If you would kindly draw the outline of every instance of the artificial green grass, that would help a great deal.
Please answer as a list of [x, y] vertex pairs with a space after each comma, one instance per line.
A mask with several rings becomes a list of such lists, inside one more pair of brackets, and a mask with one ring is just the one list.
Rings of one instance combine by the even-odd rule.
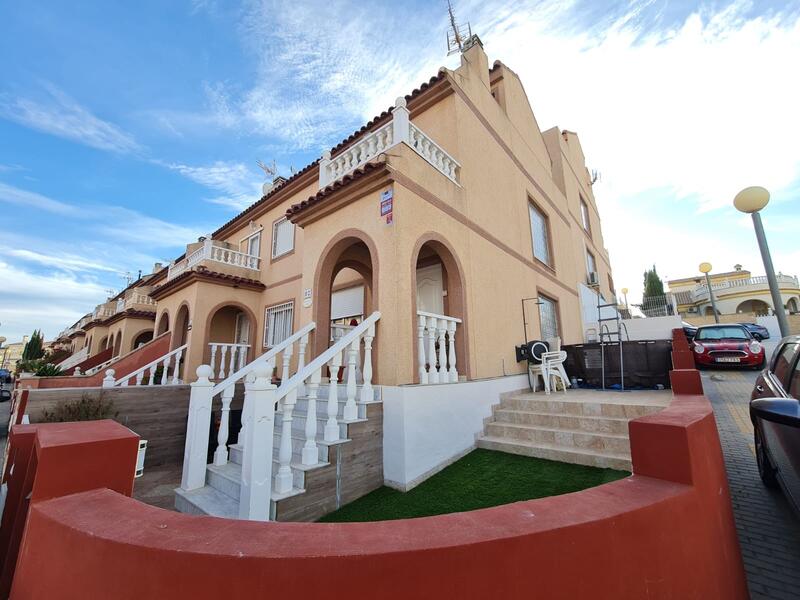
[[387, 487], [382, 487], [322, 518], [320, 522], [354, 522], [404, 519], [473, 510], [525, 500], [574, 492], [626, 477], [629, 472], [570, 464], [482, 449], [477, 449], [409, 491], [404, 493]]

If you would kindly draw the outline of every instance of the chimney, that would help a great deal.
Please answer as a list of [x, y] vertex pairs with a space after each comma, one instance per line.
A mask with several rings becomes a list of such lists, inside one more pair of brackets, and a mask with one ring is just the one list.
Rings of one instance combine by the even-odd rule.
[[157, 273], [162, 270], [163, 266], [164, 265], [160, 262], [156, 262], [154, 265], [153, 269], [153, 273]]
[[742, 269], [742, 265], [740, 264], [735, 264], [734, 267], [735, 271], [741, 271]]

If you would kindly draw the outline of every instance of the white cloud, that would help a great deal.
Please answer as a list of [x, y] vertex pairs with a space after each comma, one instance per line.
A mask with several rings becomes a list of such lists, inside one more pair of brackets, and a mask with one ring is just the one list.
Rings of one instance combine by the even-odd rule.
[[0, 202], [4, 202], [29, 208], [41, 210], [58, 214], [67, 215], [76, 213], [76, 207], [47, 197], [43, 195], [25, 190], [0, 182]]
[[0, 278], [3, 282], [3, 294], [0, 294], [0, 335], [4, 336], [11, 342], [21, 340], [23, 335], [28, 335], [35, 329], [42, 329], [46, 339], [51, 339], [67, 325], [74, 322], [106, 298], [105, 286], [89, 278], [73, 276], [65, 273], [45, 274], [33, 273], [0, 260]]
[[210, 165], [204, 166], [194, 166], [176, 163], [164, 164], [169, 168], [192, 180], [217, 192], [221, 192], [224, 195], [208, 199], [210, 202], [227, 206], [240, 210], [245, 208], [261, 197], [261, 187], [258, 181], [258, 176], [243, 163], [218, 161]]
[[130, 153], [142, 149], [132, 135], [124, 131], [115, 125], [97, 117], [54, 85], [46, 83], [42, 85], [44, 99], [42, 100], [6, 94], [0, 96], [0, 116], [28, 127], [98, 149], [120, 153]]

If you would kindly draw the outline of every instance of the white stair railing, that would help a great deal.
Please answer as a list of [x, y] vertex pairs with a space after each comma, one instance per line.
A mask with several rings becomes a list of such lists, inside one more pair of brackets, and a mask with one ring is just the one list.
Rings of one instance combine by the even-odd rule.
[[100, 371], [108, 366], [117, 359], [113, 357], [96, 366], [89, 369], [85, 372], [85, 375], [91, 375], [96, 373]]
[[243, 448], [240, 496], [240, 519], [268, 520], [272, 480], [272, 458], [275, 392], [277, 388], [271, 381], [277, 355], [283, 352], [286, 376], [288, 380], [288, 361], [284, 356], [293, 354], [293, 348], [297, 343], [298, 371], [305, 368], [305, 356], [309, 335], [316, 325], [312, 322], [215, 385], [210, 381], [213, 371], [209, 365], [197, 367], [198, 380], [192, 384], [181, 487], [185, 492], [205, 486], [208, 445], [208, 436], [213, 398], [221, 393], [222, 411], [213, 464], [220, 466], [227, 464], [229, 458], [228, 441], [230, 426], [230, 407], [237, 383], [245, 379], [245, 397], [242, 415], [242, 426], [237, 439]]
[[[119, 386], [128, 387], [132, 379], [134, 386], [141, 386], [146, 374], [148, 378], [146, 385], [150, 386], [157, 385], [176, 385], [181, 383], [180, 374], [181, 359], [188, 345], [183, 345], [158, 358], [144, 366], [123, 377], [115, 379], [115, 369], [107, 369], [102, 383], [102, 387], [110, 388]], [[163, 368], [160, 379], [156, 376], [159, 367]], [[170, 363], [174, 371], [171, 378], [169, 374]]]
[[457, 360], [455, 345], [455, 338], [457, 327], [463, 322], [459, 318], [425, 312], [417, 311], [418, 322], [417, 326], [418, 348], [419, 378], [421, 384], [453, 383], [458, 382]]
[[[342, 364], [342, 355], [347, 354], [347, 367], [350, 372], [346, 389], [346, 399], [342, 415], [343, 422], [356, 420], [359, 416], [357, 407], [372, 400], [374, 396], [372, 384], [372, 344], [375, 334], [375, 325], [381, 316], [379, 312], [375, 312], [342, 336], [331, 346], [288, 380], [283, 382], [275, 394], [275, 400], [281, 401], [282, 417], [281, 440], [279, 454], [279, 469], [275, 479], [275, 492], [285, 493], [291, 490], [291, 481], [287, 475], [291, 476], [291, 436], [292, 412], [300, 390], [304, 387], [308, 390], [304, 445], [302, 452], [302, 465], [315, 466], [319, 461], [316, 441], [317, 427], [316, 401], [323, 370], [326, 366], [330, 369], [329, 389], [326, 409], [327, 417], [323, 438], [327, 443], [340, 441], [340, 433], [338, 417], [338, 371]], [[362, 339], [364, 343], [363, 378], [361, 393], [356, 403], [357, 390], [355, 374], [355, 356], [359, 353]]]
[[[229, 375], [242, 368], [247, 364], [247, 354], [250, 347], [249, 344], [239, 343], [231, 343], [211, 342], [209, 345], [211, 350], [210, 365], [212, 369], [211, 378], [222, 380], [226, 378], [226, 367]], [[219, 355], [219, 363], [216, 361]]]

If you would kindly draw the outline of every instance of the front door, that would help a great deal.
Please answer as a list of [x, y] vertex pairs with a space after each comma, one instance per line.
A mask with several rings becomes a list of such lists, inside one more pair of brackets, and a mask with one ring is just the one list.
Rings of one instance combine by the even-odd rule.
[[239, 312], [236, 316], [235, 323], [235, 344], [249, 344], [249, 320], [243, 312]]
[[440, 262], [423, 268], [418, 268], [416, 272], [417, 282], [417, 310], [440, 315], [444, 315], [443, 301], [444, 291], [442, 266]]

